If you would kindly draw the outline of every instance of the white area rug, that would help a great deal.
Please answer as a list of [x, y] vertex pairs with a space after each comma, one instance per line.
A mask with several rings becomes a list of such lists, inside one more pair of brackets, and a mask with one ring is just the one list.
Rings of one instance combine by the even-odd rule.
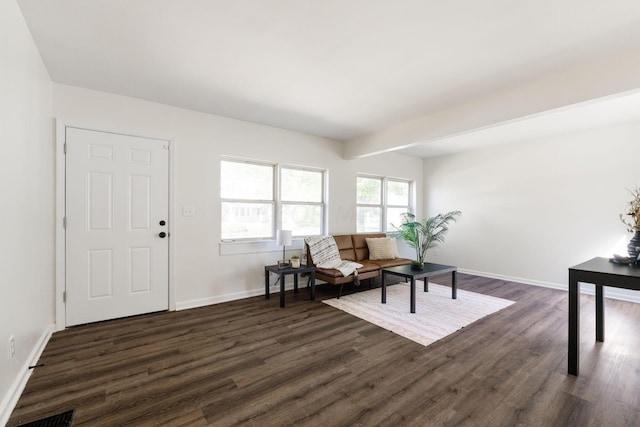
[[430, 344], [484, 317], [516, 303], [512, 301], [458, 289], [456, 299], [451, 299], [451, 287], [429, 283], [429, 292], [423, 292], [423, 281], [416, 281], [416, 314], [410, 313], [410, 285], [403, 283], [387, 286], [387, 304], [381, 304], [381, 289], [378, 288], [323, 301], [325, 303], [425, 346]]

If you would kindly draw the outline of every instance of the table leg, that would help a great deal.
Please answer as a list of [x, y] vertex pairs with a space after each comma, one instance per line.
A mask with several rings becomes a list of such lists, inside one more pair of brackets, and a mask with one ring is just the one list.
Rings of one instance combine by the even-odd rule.
[[269, 272], [265, 267], [265, 299], [270, 299], [269, 284]]
[[428, 292], [428, 277], [424, 277], [424, 292]]
[[311, 286], [310, 291], [311, 289], [311, 300], [315, 300], [315, 272], [311, 272], [313, 273], [310, 273]]
[[569, 275], [569, 305], [568, 309], [569, 313], [568, 348], [568, 373], [577, 376], [579, 373], [579, 334], [580, 312], [579, 298], [580, 296], [580, 285], [573, 273], [570, 270]]
[[604, 308], [604, 293], [602, 285], [595, 285], [596, 291], [596, 341], [600, 342], [604, 342], [605, 338], [605, 331]]
[[415, 313], [416, 295], [416, 288], [415, 283], [416, 281], [414, 277], [411, 277], [411, 288], [410, 293], [411, 291], [410, 300], [410, 311], [411, 313]]
[[298, 294], [298, 275], [296, 272], [294, 275], [294, 293]]
[[280, 276], [280, 307], [283, 308], [285, 307], [285, 279], [286, 275], [282, 274]]
[[457, 299], [457, 271], [453, 271], [452, 274], [452, 299]]
[[382, 299], [381, 301], [383, 304], [386, 303], [386, 273], [383, 269], [381, 276], [381, 279]]

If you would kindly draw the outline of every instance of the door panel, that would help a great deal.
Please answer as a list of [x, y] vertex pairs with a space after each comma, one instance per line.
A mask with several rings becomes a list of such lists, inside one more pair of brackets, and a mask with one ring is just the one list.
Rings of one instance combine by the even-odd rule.
[[109, 249], [103, 250], [90, 250], [88, 252], [89, 263], [88, 268], [88, 295], [89, 299], [93, 299], [107, 297], [111, 297], [113, 292], [113, 279], [112, 275], [113, 265], [113, 251]]
[[151, 176], [131, 176], [129, 188], [130, 198], [129, 209], [130, 207], [130, 219], [131, 229], [145, 230], [149, 230], [151, 218], [150, 216], [151, 212]]
[[105, 230], [112, 231], [113, 206], [113, 175], [109, 173], [102, 173], [88, 172], [88, 189], [89, 229], [91, 231]]
[[129, 248], [129, 262], [130, 270], [129, 279], [130, 277], [129, 286], [131, 293], [150, 292], [151, 288], [151, 252], [150, 248]]
[[[160, 140], [66, 127], [67, 154], [66, 163], [66, 302], [66, 324], [69, 326], [168, 309], [168, 238], [160, 238], [159, 232], [168, 232], [168, 142]], [[161, 220], [167, 223], [163, 226], [159, 225]]]

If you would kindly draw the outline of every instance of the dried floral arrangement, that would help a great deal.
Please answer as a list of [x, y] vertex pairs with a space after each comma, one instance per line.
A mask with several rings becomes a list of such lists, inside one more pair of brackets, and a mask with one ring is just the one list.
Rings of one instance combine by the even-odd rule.
[[627, 230], [632, 233], [640, 230], [640, 189], [637, 185], [633, 190], [628, 190], [634, 198], [628, 203], [628, 209], [626, 213], [620, 214], [620, 218], [623, 223], [627, 226]]

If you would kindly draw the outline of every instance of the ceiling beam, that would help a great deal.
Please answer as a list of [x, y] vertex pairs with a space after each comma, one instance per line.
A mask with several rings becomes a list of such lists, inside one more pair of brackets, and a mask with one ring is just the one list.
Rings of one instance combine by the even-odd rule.
[[640, 88], [640, 49], [630, 49], [622, 51], [617, 51], [597, 60], [582, 63], [548, 76], [531, 81], [523, 85], [462, 104], [390, 127], [385, 130], [347, 141], [344, 147], [344, 158], [351, 159], [393, 151], [442, 138], [472, 132], [525, 117], [592, 100], [635, 90]]

